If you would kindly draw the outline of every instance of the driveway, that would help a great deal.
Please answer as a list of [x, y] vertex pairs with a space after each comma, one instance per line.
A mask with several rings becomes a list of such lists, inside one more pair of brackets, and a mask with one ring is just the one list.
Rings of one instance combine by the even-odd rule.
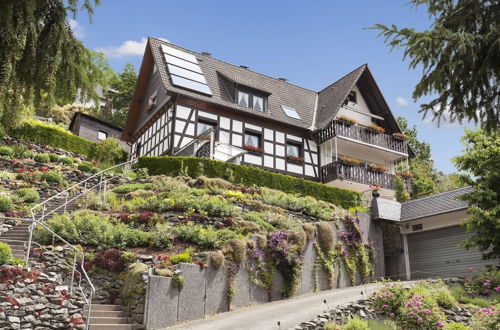
[[175, 325], [167, 329], [229, 330], [242, 329], [275, 330], [282, 330], [294, 328], [301, 323], [316, 318], [317, 315], [334, 308], [340, 305], [344, 305], [359, 299], [366, 297], [375, 291], [382, 283], [372, 283], [366, 285], [337, 289], [299, 296], [290, 299], [255, 305], [228, 312], [206, 317], [206, 318]]

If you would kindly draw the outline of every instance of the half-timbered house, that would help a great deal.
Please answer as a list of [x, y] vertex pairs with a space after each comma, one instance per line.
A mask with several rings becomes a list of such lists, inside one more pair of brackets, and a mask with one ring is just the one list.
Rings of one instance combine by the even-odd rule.
[[213, 58], [209, 53], [198, 53], [155, 38], [149, 38], [142, 63], [134, 96], [122, 138], [132, 144], [132, 152], [138, 156], [151, 156], [170, 155], [208, 157], [222, 161], [240, 163], [362, 192], [368, 191], [370, 185], [381, 185], [383, 196], [394, 196], [396, 164], [406, 161], [411, 152], [398, 126], [367, 65], [362, 65], [318, 92], [294, 85], [281, 78], [275, 78], [251, 71], [248, 67], [235, 65]]

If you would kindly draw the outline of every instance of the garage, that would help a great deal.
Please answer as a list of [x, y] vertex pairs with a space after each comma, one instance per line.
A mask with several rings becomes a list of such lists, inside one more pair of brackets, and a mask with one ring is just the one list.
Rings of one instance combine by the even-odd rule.
[[461, 226], [453, 226], [444, 228], [417, 233], [407, 235], [408, 245], [409, 263], [411, 275], [411, 279], [415, 279], [433, 277], [448, 277], [465, 276], [469, 274], [469, 268], [479, 269], [487, 265], [499, 264], [494, 261], [483, 261], [481, 258], [481, 253], [475, 249], [467, 250], [459, 245], [471, 235], [465, 232], [465, 228]]

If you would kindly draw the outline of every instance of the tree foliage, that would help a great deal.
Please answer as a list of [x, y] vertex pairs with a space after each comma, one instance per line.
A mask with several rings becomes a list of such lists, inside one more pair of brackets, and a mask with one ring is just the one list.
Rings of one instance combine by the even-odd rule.
[[385, 43], [394, 48], [404, 48], [404, 58], [410, 58], [410, 68], [422, 67], [423, 75], [413, 92], [414, 100], [429, 94], [433, 98], [430, 102], [421, 105], [420, 112], [425, 116], [430, 113], [434, 119], [439, 121], [446, 117], [451, 122], [464, 120], [482, 124], [486, 130], [491, 131], [500, 128], [500, 2], [496, 0], [411, 0], [410, 4], [417, 6], [425, 6], [433, 23], [430, 29], [419, 32], [412, 28], [399, 28], [394, 25], [388, 26], [377, 23], [373, 28], [381, 31], [380, 35], [385, 38]]
[[500, 132], [495, 132], [488, 134], [481, 130], [466, 130], [466, 133], [462, 140], [465, 145], [464, 154], [453, 159], [458, 169], [466, 172], [468, 175], [463, 178], [465, 183], [473, 187], [473, 192], [460, 197], [469, 204], [469, 209], [468, 216], [465, 221], [465, 225], [468, 231], [473, 233], [472, 237], [466, 240], [465, 245], [467, 248], [476, 247], [482, 252], [484, 257], [488, 259], [500, 258], [500, 172], [499, 168], [500, 160]]
[[110, 86], [111, 90], [106, 95], [112, 103], [112, 109], [107, 109], [100, 114], [100, 118], [119, 127], [123, 127], [126, 121], [130, 104], [131, 104], [134, 93], [137, 80], [137, 74], [133, 65], [129, 63], [127, 63], [124, 68], [123, 72], [118, 75], [114, 74], [110, 80]]
[[[404, 133], [409, 137], [408, 141], [410, 148], [415, 152], [415, 157], [409, 160], [409, 171], [413, 174], [412, 185], [412, 189], [411, 198], [417, 198], [457, 188], [463, 186], [463, 182], [458, 179], [459, 175], [454, 173], [450, 174], [445, 174], [439, 171], [435, 168], [431, 153], [431, 148], [429, 143], [422, 141], [418, 138], [418, 132], [415, 125], [410, 127], [407, 120], [402, 117], [397, 117], [398, 124]], [[406, 164], [400, 164], [398, 170], [403, 170]]]
[[91, 18], [94, 6], [99, 5], [99, 0], [2, 0], [0, 4], [0, 79], [0, 125], [8, 129], [18, 123], [31, 104], [36, 104], [37, 108], [48, 110], [55, 104], [65, 104], [73, 101], [79, 90], [82, 97], [91, 97], [95, 95], [95, 87], [100, 81], [102, 77], [96, 54], [86, 49], [81, 42], [76, 39], [70, 27], [68, 19], [75, 17], [81, 7]]

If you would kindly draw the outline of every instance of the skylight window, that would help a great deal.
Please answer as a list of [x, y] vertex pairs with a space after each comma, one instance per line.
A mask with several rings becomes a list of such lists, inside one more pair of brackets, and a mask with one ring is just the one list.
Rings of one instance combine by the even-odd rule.
[[283, 106], [281, 106], [286, 115], [289, 117], [297, 119], [301, 119], [299, 115], [294, 108], [282, 105]]

